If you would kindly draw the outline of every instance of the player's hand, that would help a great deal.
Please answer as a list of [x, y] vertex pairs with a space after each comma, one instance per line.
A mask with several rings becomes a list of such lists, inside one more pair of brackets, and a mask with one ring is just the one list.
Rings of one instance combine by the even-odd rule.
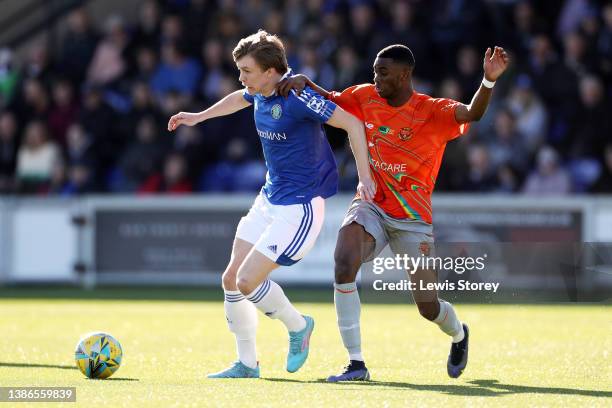
[[493, 52], [490, 47], [486, 49], [483, 66], [485, 78], [490, 81], [496, 81], [502, 74], [507, 68], [509, 63], [509, 57], [504, 49], [500, 47], [495, 46]]
[[287, 97], [292, 89], [296, 90], [297, 95], [300, 95], [301, 91], [305, 88], [309, 81], [308, 77], [302, 74], [298, 74], [286, 78], [282, 80], [277, 84], [276, 89], [277, 93], [283, 97]]
[[193, 126], [199, 122], [198, 113], [180, 112], [170, 117], [168, 124], [168, 131], [173, 131], [181, 125]]
[[357, 191], [360, 197], [365, 201], [373, 202], [376, 191], [376, 184], [372, 177], [369, 176], [365, 178], [361, 178], [357, 187]]

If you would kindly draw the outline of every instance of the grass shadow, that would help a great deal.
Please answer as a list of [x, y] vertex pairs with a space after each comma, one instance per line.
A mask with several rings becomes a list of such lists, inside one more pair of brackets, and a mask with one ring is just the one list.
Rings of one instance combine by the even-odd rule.
[[591, 390], [555, 387], [542, 387], [521, 385], [505, 384], [493, 379], [487, 379], [485, 380], [476, 380], [468, 381], [469, 383], [474, 384], [480, 387], [486, 387], [498, 390], [500, 393], [507, 394], [547, 394], [566, 395], [609, 398], [612, 397], [612, 391]]
[[547, 394], [610, 398], [612, 395], [612, 391], [589, 390], [554, 387], [543, 387], [520, 385], [506, 384], [494, 379], [481, 379], [468, 381], [467, 383], [454, 385], [438, 384], [417, 384], [405, 382], [373, 381], [360, 381], [341, 383], [328, 383], [325, 379], [311, 380], [297, 380], [281, 378], [263, 378], [263, 380], [275, 382], [314, 383], [337, 384], [341, 386], [356, 386], [362, 390], [368, 387], [385, 387], [405, 389], [420, 391], [433, 391], [449, 395], [494, 397], [518, 394]]

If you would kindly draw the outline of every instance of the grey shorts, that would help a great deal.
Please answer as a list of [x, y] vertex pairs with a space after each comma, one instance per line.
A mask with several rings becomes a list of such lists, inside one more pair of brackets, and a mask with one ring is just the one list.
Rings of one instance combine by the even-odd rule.
[[388, 243], [391, 250], [396, 254], [417, 257], [422, 255], [429, 256], [434, 256], [434, 246], [433, 225], [421, 221], [398, 219], [389, 216], [379, 207], [372, 203], [356, 199], [351, 204], [342, 224], [342, 228], [354, 222], [360, 224], [375, 240], [375, 247], [364, 255], [363, 262], [369, 262], [378, 256]]

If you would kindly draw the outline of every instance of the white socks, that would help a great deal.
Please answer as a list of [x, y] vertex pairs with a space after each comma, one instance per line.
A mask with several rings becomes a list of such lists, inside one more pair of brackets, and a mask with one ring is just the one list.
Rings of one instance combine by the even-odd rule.
[[334, 301], [336, 310], [338, 325], [343, 343], [349, 354], [349, 359], [363, 361], [361, 350], [360, 321], [360, 312], [361, 308], [359, 295], [355, 281], [350, 283], [340, 284], [334, 283]]
[[246, 297], [239, 291], [224, 291], [225, 295], [224, 307], [229, 330], [235, 335], [238, 358], [242, 363], [251, 368], [257, 368], [256, 343], [256, 333], [258, 322], [257, 308], [271, 318], [281, 320], [290, 332], [301, 331], [307, 326], [304, 318], [293, 306], [285, 295], [281, 287], [273, 281], [267, 279]]
[[224, 305], [226, 317], [229, 329], [235, 334], [238, 358], [242, 363], [251, 368], [257, 368], [256, 345], [256, 333], [258, 322], [258, 318], [256, 309], [250, 301], [246, 300], [242, 294], [238, 291], [225, 291], [225, 298]]
[[251, 302], [268, 317], [281, 320], [285, 325], [289, 331], [294, 332], [303, 330], [306, 326], [306, 322], [304, 318], [295, 308], [290, 302], [279, 285], [273, 281], [266, 279], [263, 283], [256, 288], [253, 292], [247, 295], [247, 299]]
[[464, 332], [463, 327], [456, 315], [454, 309], [451, 304], [445, 301], [440, 299], [439, 301], [440, 305], [440, 311], [438, 316], [433, 322], [437, 324], [443, 332], [447, 334], [452, 337], [454, 343], [460, 342], [464, 337]]

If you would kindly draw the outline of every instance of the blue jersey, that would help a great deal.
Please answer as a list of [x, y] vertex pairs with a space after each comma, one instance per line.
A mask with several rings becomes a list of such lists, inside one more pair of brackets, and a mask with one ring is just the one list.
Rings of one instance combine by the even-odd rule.
[[305, 203], [318, 196], [328, 198], [337, 192], [338, 176], [336, 162], [322, 126], [332, 115], [337, 106], [308, 87], [298, 96], [293, 90], [287, 98], [274, 94], [268, 97], [258, 94], [250, 96], [245, 89], [243, 97], [254, 106], [255, 123], [262, 146], [268, 172], [262, 191], [272, 204], [285, 205]]

